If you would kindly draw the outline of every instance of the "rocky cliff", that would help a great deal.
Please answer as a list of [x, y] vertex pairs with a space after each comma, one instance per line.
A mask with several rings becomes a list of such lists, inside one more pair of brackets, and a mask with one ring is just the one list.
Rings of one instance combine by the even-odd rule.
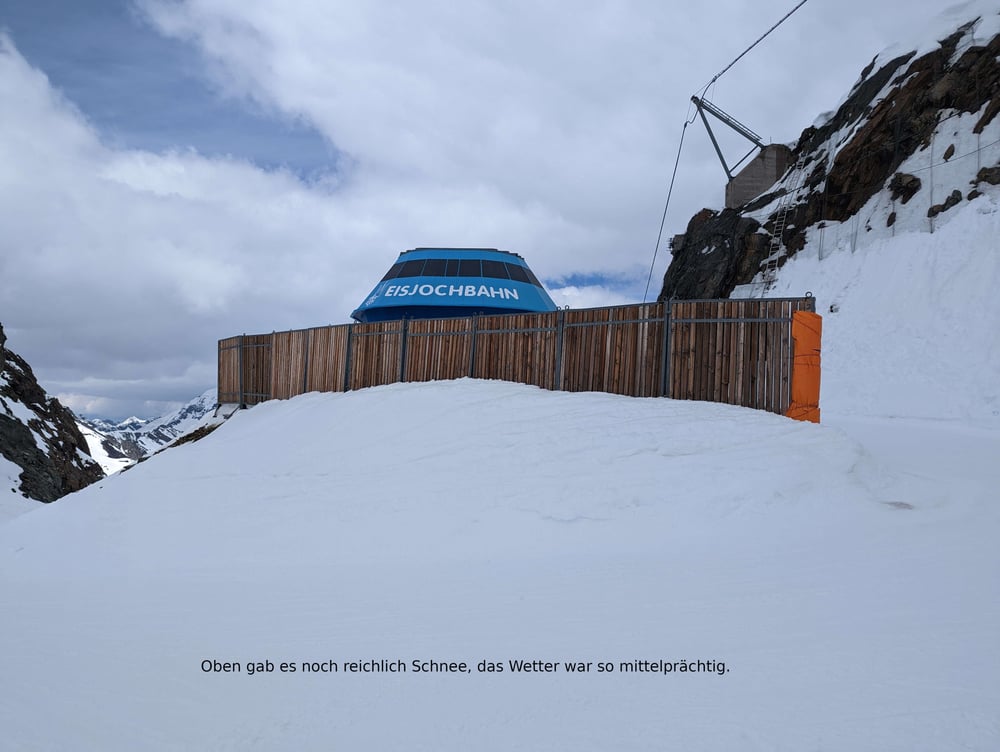
[[0, 491], [10, 490], [39, 501], [50, 502], [99, 480], [104, 474], [99, 465], [91, 459], [86, 443], [77, 426], [73, 414], [39, 386], [29, 365], [20, 356], [5, 348], [6, 338], [0, 325], [0, 455], [5, 460], [0, 469], [9, 468], [0, 478], [6, 485]]
[[908, 52], [891, 51], [872, 59], [841, 106], [804, 130], [793, 148], [792, 167], [768, 192], [735, 209], [701, 211], [690, 220], [683, 236], [674, 243], [674, 258], [665, 275], [660, 299], [729, 297], [737, 286], [756, 281], [758, 294], [767, 286], [765, 276], [809, 243], [838, 242], [906, 230], [933, 230], [952, 208], [1000, 185], [1000, 33], [996, 9], [967, 19], [943, 32], [930, 44], [919, 44]]

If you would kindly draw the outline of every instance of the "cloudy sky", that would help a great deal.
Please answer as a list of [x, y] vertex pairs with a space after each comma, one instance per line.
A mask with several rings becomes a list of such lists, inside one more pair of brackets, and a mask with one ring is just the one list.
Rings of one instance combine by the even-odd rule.
[[[521, 252], [561, 305], [580, 307], [642, 300], [670, 175], [691, 97], [798, 1], [676, 3], [659, 0], [476, 0], [403, 3], [373, 0], [2, 0], [0, 7], [0, 315], [11, 348], [28, 359], [45, 388], [81, 414], [110, 417], [158, 415], [214, 385], [216, 340], [231, 335], [344, 322], [400, 251], [419, 246], [486, 246]], [[921, 31], [941, 6], [927, 0], [811, 0], [709, 89], [709, 98], [770, 141], [792, 142], [821, 112], [835, 108], [874, 54]], [[700, 122], [688, 129], [665, 234], [680, 233], [695, 210], [722, 203], [725, 177]], [[669, 257], [660, 251], [649, 295], [655, 297]], [[729, 138], [724, 145], [735, 163], [747, 146]]]

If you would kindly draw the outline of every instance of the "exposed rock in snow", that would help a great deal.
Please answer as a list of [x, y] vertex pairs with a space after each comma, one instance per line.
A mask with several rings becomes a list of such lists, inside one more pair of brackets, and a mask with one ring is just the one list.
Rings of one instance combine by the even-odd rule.
[[0, 492], [13, 491], [27, 498], [48, 502], [84, 487], [104, 477], [104, 472], [90, 456], [88, 446], [77, 426], [73, 414], [39, 386], [29, 365], [15, 353], [4, 348], [6, 338], [0, 326], [0, 456], [4, 460], [0, 465]]

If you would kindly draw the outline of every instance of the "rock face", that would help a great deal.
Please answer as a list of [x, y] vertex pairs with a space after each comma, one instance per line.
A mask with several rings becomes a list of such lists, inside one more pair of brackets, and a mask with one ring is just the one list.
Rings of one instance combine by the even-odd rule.
[[737, 209], [725, 209], [720, 212], [705, 209], [691, 219], [682, 240], [673, 246], [675, 259], [668, 270], [661, 299], [671, 298], [690, 299], [726, 297], [736, 284], [753, 276], [766, 252], [768, 236], [758, 232], [760, 225], [754, 219], [742, 216]]
[[5, 348], [6, 338], [0, 325], [0, 455], [22, 469], [19, 478], [10, 480], [16, 485], [12, 490], [39, 501], [50, 502], [101, 479], [104, 475], [99, 465], [90, 458], [86, 442], [77, 427], [73, 414], [39, 386], [29, 365], [16, 354]]
[[[860, 79], [842, 105], [826, 123], [804, 130], [793, 150], [793, 166], [769, 192], [735, 209], [704, 210], [692, 219], [683, 242], [666, 273], [660, 298], [727, 297], [736, 285], [749, 284], [769, 255], [776, 226], [781, 224], [780, 257], [770, 263], [778, 265], [806, 245], [808, 231], [854, 219], [870, 208], [872, 199], [885, 191], [886, 203], [893, 202], [880, 219], [882, 228], [896, 225], [898, 205], [913, 201], [915, 195], [934, 196], [919, 213], [925, 222], [980, 194], [984, 185], [996, 185], [1000, 164], [996, 150], [980, 150], [981, 156], [991, 160], [980, 168], [974, 158], [962, 181], [934, 187], [934, 172], [925, 170], [920, 178], [904, 170], [919, 155], [933, 169], [947, 164], [953, 176], [964, 154], [957, 154], [953, 139], [965, 138], [967, 144], [994, 140], [981, 137], [1000, 112], [1000, 34], [987, 39], [975, 34], [981, 19], [975, 18], [944, 35], [935, 50], [918, 56], [916, 51], [885, 61], [877, 57], [862, 72]], [[875, 224], [868, 215], [863, 223], [866, 232]], [[940, 142], [936, 154], [931, 146]]]

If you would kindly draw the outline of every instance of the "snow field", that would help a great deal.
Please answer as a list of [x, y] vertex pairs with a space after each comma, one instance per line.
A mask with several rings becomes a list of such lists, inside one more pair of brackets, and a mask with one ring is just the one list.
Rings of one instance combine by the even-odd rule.
[[[18, 604], [0, 624], [5, 673], [17, 682], [0, 709], [0, 723], [17, 748], [165, 749], [651, 749], [933, 749], [960, 745], [985, 751], [999, 739], [996, 686], [998, 607], [986, 594], [999, 563], [994, 543], [998, 519], [979, 454], [962, 454], [981, 483], [938, 498], [947, 476], [919, 457], [929, 484], [910, 486], [839, 428], [804, 424], [725, 405], [548, 392], [520, 385], [462, 380], [299, 397], [242, 411], [200, 443], [172, 449], [119, 476], [0, 527], [0, 600]], [[725, 661], [729, 673], [679, 673], [401, 674], [204, 673], [205, 660], [249, 662], [393, 660], [482, 661]]]

